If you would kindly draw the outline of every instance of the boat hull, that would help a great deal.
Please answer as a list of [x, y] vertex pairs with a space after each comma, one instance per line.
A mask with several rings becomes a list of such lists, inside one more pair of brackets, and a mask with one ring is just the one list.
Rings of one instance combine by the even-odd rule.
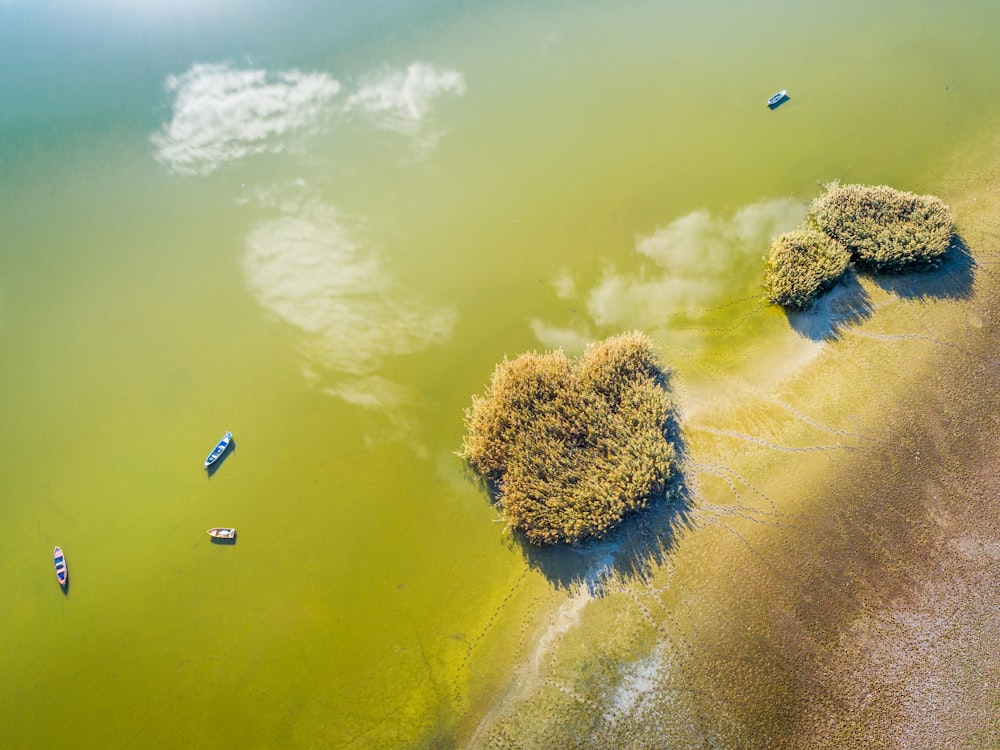
[[208, 469], [220, 460], [230, 446], [232, 439], [232, 433], [227, 431], [204, 461], [204, 468]]
[[65, 556], [60, 547], [56, 546], [53, 553], [53, 561], [57, 580], [60, 586], [65, 587], [68, 582], [68, 568]]
[[773, 109], [783, 103], [788, 97], [787, 90], [781, 90], [770, 97], [767, 101], [767, 106], [772, 109]]

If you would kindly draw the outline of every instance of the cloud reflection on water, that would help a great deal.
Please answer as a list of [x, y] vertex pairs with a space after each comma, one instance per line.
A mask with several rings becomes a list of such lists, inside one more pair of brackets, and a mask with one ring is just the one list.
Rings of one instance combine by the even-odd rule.
[[312, 371], [323, 390], [362, 407], [392, 409], [402, 403], [403, 395], [396, 385], [378, 375], [386, 358], [416, 353], [448, 340], [456, 318], [453, 308], [431, 306], [393, 280], [376, 252], [362, 243], [359, 229], [353, 227], [331, 206], [311, 196], [277, 200], [278, 216], [259, 223], [248, 235], [243, 266], [248, 287], [261, 306], [300, 331], [300, 348], [313, 365], [334, 376], [330, 383], [325, 375]]
[[[647, 235], [637, 237], [636, 250], [645, 262], [635, 273], [621, 272], [613, 267], [606, 271], [602, 280], [585, 294], [587, 312], [595, 326], [619, 329], [648, 326], [652, 322], [663, 326], [676, 316], [696, 316], [736, 295], [757, 293], [763, 262], [771, 237], [798, 226], [806, 210], [804, 203], [790, 199], [777, 199], [751, 204], [740, 209], [730, 218], [720, 218], [705, 210], [694, 211]], [[530, 327], [545, 346], [563, 346], [594, 336], [586, 323], [564, 328], [533, 320]], [[574, 294], [574, 282], [564, 271], [552, 282], [560, 299]]]
[[742, 208], [729, 220], [717, 218], [705, 210], [692, 212], [657, 230], [651, 235], [638, 238], [636, 250], [655, 264], [654, 269], [633, 277], [610, 271], [602, 282], [590, 293], [587, 306], [597, 325], [619, 326], [681, 313], [693, 313], [717, 303], [738, 284], [746, 288], [745, 277], [755, 267], [757, 277], [771, 237], [796, 226], [801, 222], [805, 208], [800, 202], [784, 199], [756, 203]]
[[[393, 419], [402, 419], [400, 408], [407, 400], [405, 389], [380, 374], [385, 358], [416, 353], [449, 339], [456, 317], [453, 308], [432, 306], [392, 280], [377, 252], [363, 242], [361, 221], [350, 221], [314, 196], [300, 179], [291, 188], [279, 184], [258, 189], [256, 201], [269, 216], [248, 232], [243, 268], [248, 289], [260, 305], [297, 330], [297, 346], [306, 357], [305, 376], [320, 390], [366, 409], [387, 411]], [[172, 98], [172, 118], [151, 136], [158, 160], [174, 173], [207, 176], [225, 164], [258, 154], [291, 152], [292, 137], [320, 128], [332, 114], [355, 112], [369, 119], [374, 125], [406, 136], [425, 152], [444, 131], [429, 128], [434, 100], [444, 93], [463, 95], [466, 85], [460, 73], [417, 62], [400, 71], [387, 70], [361, 79], [361, 86], [338, 106], [334, 100], [343, 87], [326, 73], [237, 68], [225, 63], [193, 65], [186, 73], [168, 77], [164, 86]], [[253, 201], [243, 196], [236, 201], [245, 206]]]
[[166, 90], [174, 96], [171, 121], [151, 137], [158, 160], [176, 173], [192, 175], [208, 175], [223, 164], [256, 154], [282, 152], [287, 146], [282, 136], [315, 125], [328, 110], [341, 85], [327, 74], [294, 70], [272, 73], [259, 69], [237, 69], [225, 64], [196, 64], [183, 74], [166, 78]]
[[345, 110], [363, 112], [371, 117], [376, 126], [412, 138], [418, 146], [429, 149], [440, 137], [444, 131], [428, 129], [427, 122], [431, 113], [432, 101], [443, 94], [464, 95], [466, 88], [464, 78], [459, 72], [451, 70], [440, 70], [428, 63], [416, 62], [409, 65], [405, 71], [387, 70], [364, 78], [358, 90], [347, 99]]
[[156, 159], [178, 174], [208, 175], [226, 163], [263, 153], [279, 153], [289, 149], [288, 136], [320, 126], [324, 118], [336, 112], [360, 112], [371, 118], [376, 127], [395, 132], [412, 140], [418, 151], [429, 151], [445, 131], [430, 125], [433, 101], [443, 94], [464, 95], [465, 79], [457, 70], [441, 70], [428, 63], [414, 62], [404, 70], [388, 70], [362, 77], [360, 86], [339, 108], [333, 103], [343, 86], [327, 73], [292, 70], [274, 72], [255, 68], [237, 68], [225, 63], [195, 64], [185, 74], [168, 76], [164, 86], [172, 98], [172, 119], [150, 137], [156, 151]]
[[532, 331], [538, 340], [544, 344], [547, 349], [562, 349], [568, 352], [582, 352], [593, 339], [592, 334], [587, 327], [575, 328], [550, 325], [537, 318], [532, 318], [528, 321]]

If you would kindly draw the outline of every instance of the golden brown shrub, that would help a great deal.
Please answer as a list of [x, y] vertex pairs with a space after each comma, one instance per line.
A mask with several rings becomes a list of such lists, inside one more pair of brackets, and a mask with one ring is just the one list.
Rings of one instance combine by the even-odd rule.
[[954, 231], [953, 219], [947, 206], [937, 197], [898, 191], [888, 186], [842, 185], [834, 183], [813, 202], [808, 220], [848, 249], [856, 263], [875, 271], [894, 272], [935, 265], [948, 248]]
[[496, 488], [498, 504], [511, 527], [521, 530], [532, 543], [571, 542], [607, 534], [628, 512], [644, 507], [655, 494], [662, 491], [671, 471], [675, 451], [665, 435], [671, 407], [665, 387], [665, 378], [649, 339], [635, 331], [592, 344], [574, 366], [561, 352], [529, 353], [498, 364], [485, 394], [474, 398], [465, 418], [466, 434], [460, 454]]
[[836, 284], [849, 266], [851, 258], [849, 252], [833, 238], [817, 230], [800, 228], [774, 238], [764, 270], [764, 287], [766, 299], [773, 303], [792, 310], [804, 310], [809, 308], [819, 294]]

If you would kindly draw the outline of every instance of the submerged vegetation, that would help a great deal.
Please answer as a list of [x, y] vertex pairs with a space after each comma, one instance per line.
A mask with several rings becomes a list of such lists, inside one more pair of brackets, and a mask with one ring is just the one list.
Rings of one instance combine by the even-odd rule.
[[633, 331], [592, 344], [577, 362], [570, 362], [561, 351], [524, 354], [498, 364], [485, 394], [474, 398], [465, 418], [466, 432], [461, 454], [495, 489], [497, 503], [510, 526], [521, 531], [534, 544], [569, 542], [606, 535], [627, 513], [646, 506], [651, 498], [663, 490], [672, 470], [675, 452], [665, 433], [671, 410], [664, 373], [647, 336]]
[[793, 310], [804, 310], [811, 306], [817, 296], [837, 283], [850, 264], [851, 255], [837, 240], [817, 230], [806, 228], [800, 228], [779, 236], [773, 240], [770, 255], [764, 269], [764, 287], [768, 301]]
[[765, 295], [769, 301], [792, 310], [808, 309], [817, 296], [835, 283], [846, 269], [847, 265], [837, 270], [845, 254], [860, 267], [875, 273], [899, 272], [936, 267], [950, 245], [954, 229], [952, 215], [947, 206], [937, 197], [899, 191], [887, 186], [843, 185], [831, 183], [813, 203], [803, 227], [774, 239], [764, 273]]

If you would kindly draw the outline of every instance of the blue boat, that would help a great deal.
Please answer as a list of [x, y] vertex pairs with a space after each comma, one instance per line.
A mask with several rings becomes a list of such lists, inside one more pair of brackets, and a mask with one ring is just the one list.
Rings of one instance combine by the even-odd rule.
[[213, 464], [217, 462], [229, 447], [232, 440], [232, 432], [226, 432], [222, 438], [204, 461], [204, 465], [205, 469], [209, 469]]
[[55, 546], [53, 555], [56, 577], [61, 587], [65, 587], [68, 580], [68, 570], [65, 555], [59, 546]]
[[767, 106], [772, 109], [776, 107], [788, 98], [787, 90], [781, 90], [770, 97], [767, 101]]

